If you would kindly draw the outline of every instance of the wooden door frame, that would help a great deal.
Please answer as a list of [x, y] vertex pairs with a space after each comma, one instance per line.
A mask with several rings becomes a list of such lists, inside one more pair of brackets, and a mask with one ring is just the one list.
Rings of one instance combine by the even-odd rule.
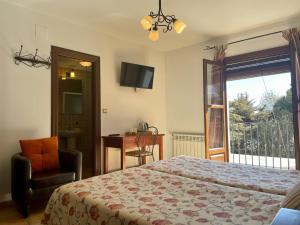
[[94, 156], [93, 175], [97, 175], [101, 173], [101, 128], [100, 107], [101, 103], [100, 78], [100, 57], [63, 48], [55, 46], [51, 46], [51, 57], [52, 61], [51, 68], [51, 136], [57, 136], [58, 134], [59, 105], [59, 96], [58, 89], [59, 91], [58, 69], [58, 57], [64, 57], [89, 61], [93, 63], [93, 71], [92, 88], [93, 86], [92, 94], [93, 98], [92, 102], [93, 122], [92, 120], [93, 138], [93, 148]]
[[[222, 63], [218, 63], [215, 61], [210, 60], [206, 59], [203, 59], [203, 80], [204, 100], [204, 116], [205, 136], [205, 140], [206, 138], [205, 145], [205, 158], [210, 159], [210, 156], [206, 153], [208, 153], [209, 146], [208, 145], [209, 141], [208, 132], [209, 134], [209, 129], [207, 125], [209, 121], [207, 120], [208, 116], [207, 117], [208, 110], [208, 106], [207, 97], [208, 99], [207, 92], [207, 64], [213, 64], [221, 66], [223, 69], [222, 85], [223, 99], [223, 103], [224, 107], [221, 108], [224, 110], [223, 121], [223, 123], [225, 135], [223, 136], [224, 140], [225, 155], [224, 156], [225, 161], [228, 162], [229, 158], [228, 138], [227, 115], [227, 111], [226, 90], [226, 81], [224, 75], [224, 66]], [[218, 106], [214, 107], [210, 107], [213, 108], [218, 108]]]
[[[225, 57], [224, 62], [225, 60], [225, 67], [229, 62], [229, 64], [246, 61], [253, 60], [253, 58], [265, 58], [276, 55], [287, 55], [291, 58], [290, 63], [288, 66], [288, 71], [290, 72], [291, 76], [292, 100], [293, 113], [294, 143], [295, 158], [296, 164], [296, 169], [300, 171], [300, 153], [299, 132], [299, 128], [298, 109], [298, 105], [297, 98], [298, 100], [297, 89], [297, 84], [296, 73], [294, 65], [295, 64], [293, 54], [294, 48], [291, 44], [289, 45], [285, 45], [278, 47], [251, 52], [233, 56]], [[274, 73], [287, 72], [285, 67], [276, 67], [274, 68], [268, 68], [270, 72]], [[242, 73], [230, 74], [230, 80], [232, 80], [233, 75], [242, 79], [252, 78], [253, 71], [249, 77]], [[228, 74], [224, 73], [224, 82], [228, 81]], [[227, 101], [227, 95], [226, 98]], [[226, 84], [225, 87], [226, 89]]]
[[294, 137], [294, 146], [295, 156], [296, 170], [300, 170], [300, 158], [299, 133], [299, 125], [298, 106], [299, 102], [298, 98], [297, 81], [297, 75], [295, 69], [295, 59], [293, 53], [295, 50], [293, 44], [289, 44], [290, 63], [291, 82], [292, 92], [292, 97], [293, 117]]

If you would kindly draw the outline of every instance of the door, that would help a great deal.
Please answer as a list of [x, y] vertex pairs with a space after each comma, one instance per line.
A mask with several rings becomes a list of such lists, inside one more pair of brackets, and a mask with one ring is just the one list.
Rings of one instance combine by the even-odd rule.
[[96, 56], [56, 47], [52, 47], [52, 108], [51, 129], [52, 136], [58, 136], [59, 140], [59, 150], [70, 151], [76, 150], [82, 152], [82, 177], [85, 178], [100, 174], [100, 142], [101, 138], [100, 129], [100, 70], [100, 58]]
[[224, 161], [228, 161], [227, 146], [227, 128], [226, 115], [225, 84], [223, 74], [223, 65], [219, 63], [212, 61], [204, 59], [203, 64], [204, 76], [203, 80], [204, 88], [204, 112], [205, 134], [205, 155], [207, 159], [212, 160]]

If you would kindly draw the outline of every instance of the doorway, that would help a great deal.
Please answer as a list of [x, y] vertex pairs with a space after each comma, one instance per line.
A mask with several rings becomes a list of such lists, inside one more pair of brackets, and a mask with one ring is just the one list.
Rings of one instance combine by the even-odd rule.
[[[236, 163], [247, 164], [258, 166], [285, 169], [299, 169], [299, 138], [298, 134], [299, 130], [297, 117], [298, 113], [297, 108], [297, 100], [296, 75], [291, 69], [293, 66], [289, 46], [283, 46], [275, 48], [257, 51], [234, 56], [226, 57], [220, 62], [212, 61], [204, 59], [203, 64], [204, 105], [206, 158], [214, 160], [228, 161]], [[261, 100], [260, 104], [255, 104], [244, 91], [249, 88], [254, 90], [252, 92], [256, 95], [260, 93]], [[228, 98], [227, 91], [236, 93], [235, 99]], [[274, 84], [274, 90], [269, 90], [273, 82]], [[263, 91], [258, 90], [259, 85], [262, 85]], [[237, 93], [241, 88], [243, 92]]]
[[294, 140], [292, 94], [291, 77], [291, 72], [289, 72], [259, 76], [247, 78], [228, 80], [226, 81], [228, 117], [229, 158], [229, 162], [242, 164], [246, 164], [254, 166], [284, 169], [296, 169]]
[[82, 152], [82, 177], [87, 178], [95, 175], [100, 174], [101, 163], [100, 154], [101, 129], [100, 108], [100, 57], [53, 46], [52, 46], [51, 54], [52, 62], [51, 72], [52, 76], [51, 82], [52, 86], [51, 91], [52, 104], [51, 123], [51, 135], [59, 137], [59, 146], [60, 150], [65, 150], [69, 151], [76, 150]]

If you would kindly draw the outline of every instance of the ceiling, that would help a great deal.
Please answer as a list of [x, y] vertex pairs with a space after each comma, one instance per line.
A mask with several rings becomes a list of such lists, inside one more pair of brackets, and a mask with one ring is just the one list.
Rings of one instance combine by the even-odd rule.
[[58, 61], [59, 67], [67, 69], [72, 70], [87, 71], [88, 72], [92, 71], [92, 66], [88, 67], [84, 67], [80, 65], [80, 62], [81, 60], [70, 58], [64, 57], [60, 57]]
[[166, 34], [161, 34], [160, 41], [152, 43], [148, 38], [146, 31], [141, 28], [139, 23], [140, 19], [151, 11], [157, 12], [158, 6], [158, 0], [51, 0], [10, 0], [7, 2], [14, 3], [47, 14], [63, 18], [70, 21], [88, 26], [111, 35], [134, 41], [147, 46], [166, 51], [194, 44], [203, 41], [219, 37], [233, 34], [249, 30], [283, 21], [288, 21], [292, 18], [300, 16], [300, 0], [183, 0], [162, 0], [162, 7], [164, 14], [175, 14], [177, 18], [181, 19], [187, 24], [187, 28], [183, 33], [179, 35], [174, 32], [170, 32]]

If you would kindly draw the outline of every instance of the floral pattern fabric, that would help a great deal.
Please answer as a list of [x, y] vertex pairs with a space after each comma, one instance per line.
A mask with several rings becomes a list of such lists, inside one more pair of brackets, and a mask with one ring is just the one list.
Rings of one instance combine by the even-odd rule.
[[154, 170], [167, 173], [205, 181], [212, 182], [224, 185], [229, 186], [253, 190], [280, 195], [286, 195], [289, 189], [290, 189], [295, 185], [300, 182], [300, 171], [292, 170], [284, 170], [272, 169], [229, 163], [207, 160], [186, 156], [177, 156], [179, 157], [174, 157], [168, 160], [156, 161], [156, 162], [144, 165], [141, 168]]
[[95, 177], [65, 185], [60, 187], [54, 191], [47, 205], [42, 222], [43, 225], [159, 225], [194, 225], [198, 224], [221, 225], [259, 225], [270, 224], [280, 207], [280, 203], [283, 196], [270, 194], [230, 187], [169, 174], [140, 168], [132, 168], [126, 170]]

